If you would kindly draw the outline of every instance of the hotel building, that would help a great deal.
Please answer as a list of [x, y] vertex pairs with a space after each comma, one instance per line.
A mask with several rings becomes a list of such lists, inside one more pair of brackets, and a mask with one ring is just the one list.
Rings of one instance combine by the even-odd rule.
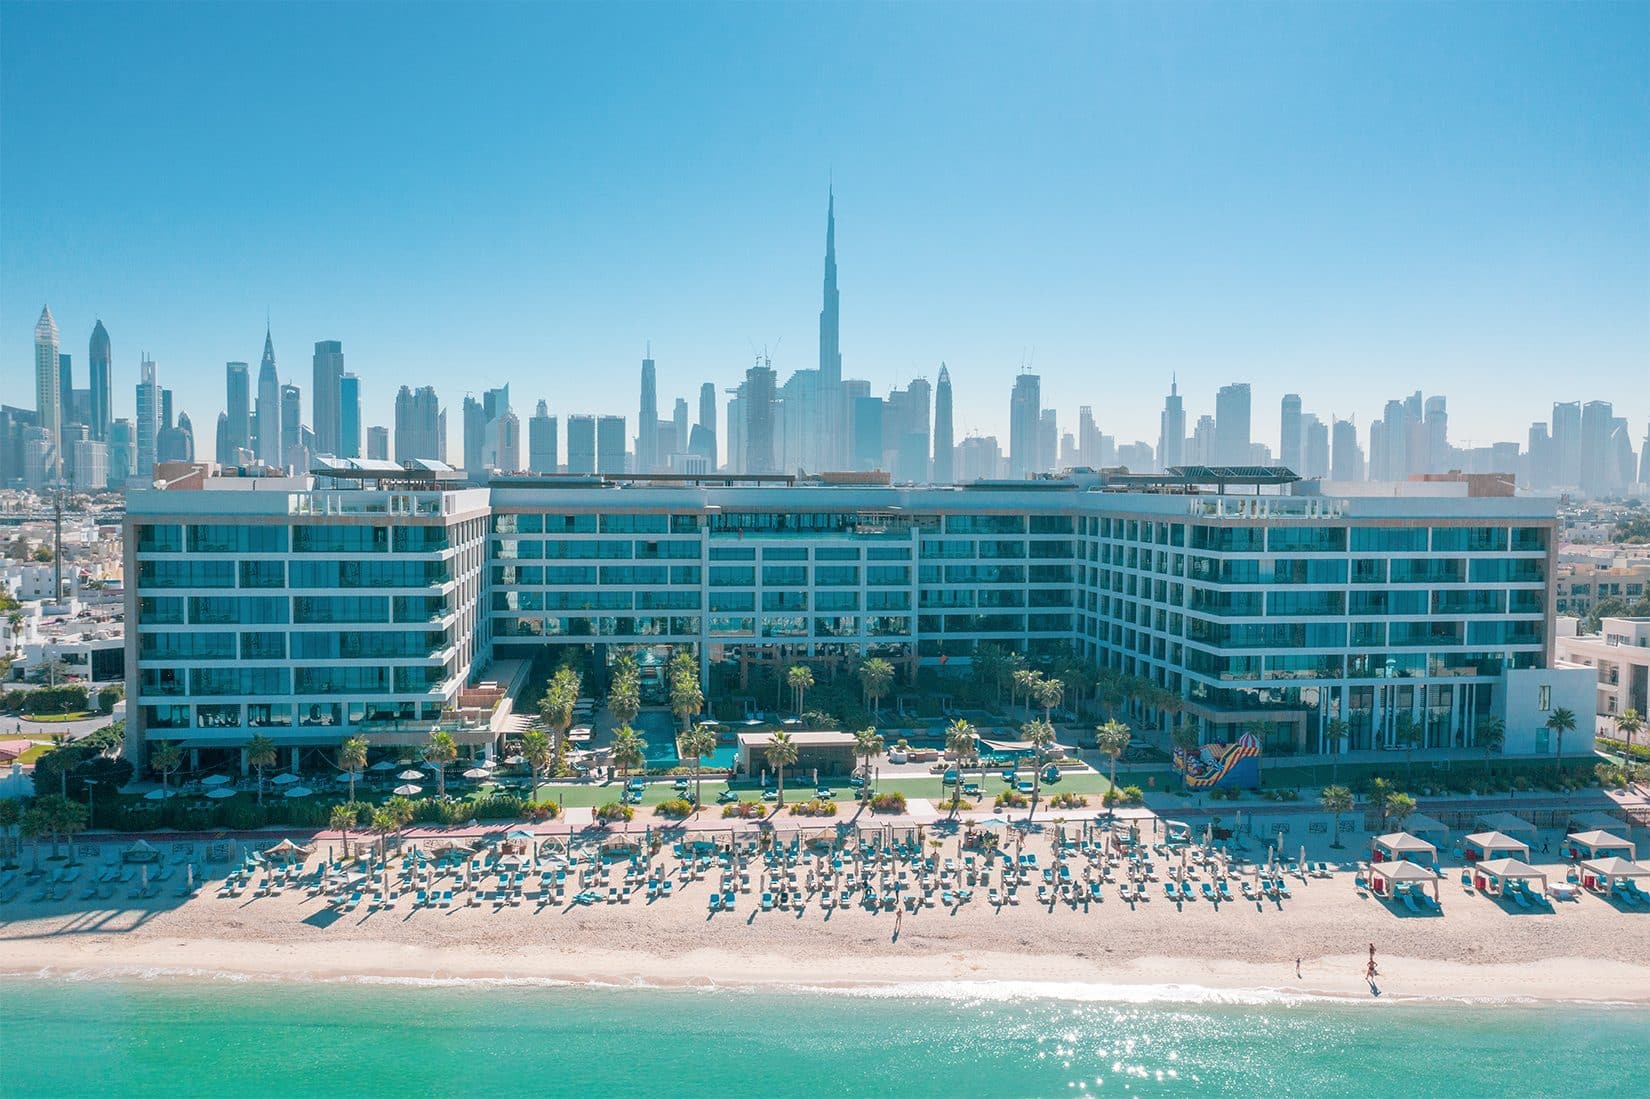
[[1267, 471], [1191, 469], [1159, 475], [1066, 477], [943, 487], [893, 487], [864, 477], [803, 484], [786, 477], [496, 477], [484, 488], [466, 488], [438, 463], [343, 462], [312, 479], [200, 478], [128, 495], [130, 686], [138, 737], [233, 748], [260, 731], [283, 744], [327, 746], [358, 730], [381, 742], [421, 742], [489, 662], [576, 645], [600, 665], [627, 648], [687, 649], [709, 670], [883, 656], [908, 676], [922, 666], [965, 675], [974, 646], [987, 640], [1034, 655], [1065, 643], [1100, 666], [1152, 680], [1179, 698], [1207, 741], [1258, 729], [1272, 752], [1320, 753], [1328, 719], [1350, 721], [1349, 751], [1397, 746], [1401, 726], [1421, 727], [1426, 747], [1470, 749], [1482, 717], [1502, 717], [1508, 755], [1535, 752], [1544, 709], [1593, 698], [1589, 674], [1555, 666], [1553, 648], [1554, 500], [1470, 495], [1467, 483], [1430, 483], [1368, 496]]

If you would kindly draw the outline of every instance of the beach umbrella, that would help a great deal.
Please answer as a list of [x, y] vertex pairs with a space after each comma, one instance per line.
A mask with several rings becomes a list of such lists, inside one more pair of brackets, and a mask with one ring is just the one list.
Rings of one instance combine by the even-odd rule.
[[171, 791], [164, 789], [157, 789], [147, 792], [144, 796], [145, 799], [154, 801], [163, 800], [172, 796]]
[[194, 887], [194, 865], [191, 863], [186, 866], [186, 889], [192, 892]]
[[393, 788], [393, 793], [399, 796], [412, 797], [422, 792], [422, 787], [411, 783], [407, 783]]
[[370, 766], [369, 770], [380, 773], [394, 770], [399, 764], [389, 760], [382, 760]]
[[490, 777], [491, 771], [481, 767], [474, 767], [463, 772], [463, 777], [467, 779], [478, 780]]
[[288, 785], [299, 781], [298, 776], [291, 773], [283, 773], [276, 776], [271, 780], [272, 784], [280, 786]]
[[221, 774], [213, 774], [201, 780], [203, 786], [213, 787], [223, 785], [232, 781], [229, 777]]
[[506, 757], [504, 764], [511, 766], [519, 765], [525, 762], [525, 757], [517, 754]]
[[398, 773], [396, 777], [400, 780], [407, 782], [411, 782], [419, 780], [424, 777], [423, 773], [415, 769], [409, 769]]
[[235, 796], [235, 791], [220, 786], [212, 789], [206, 792], [205, 796], [214, 799], [223, 799]]
[[292, 786], [283, 793], [286, 798], [298, 798], [310, 796], [314, 791], [304, 786]]

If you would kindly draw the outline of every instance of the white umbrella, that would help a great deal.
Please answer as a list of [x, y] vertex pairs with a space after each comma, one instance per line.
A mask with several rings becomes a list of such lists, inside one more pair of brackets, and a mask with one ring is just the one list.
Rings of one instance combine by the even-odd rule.
[[399, 764], [388, 760], [382, 760], [370, 766], [369, 770], [376, 772], [384, 772], [394, 770]]
[[299, 786], [292, 786], [283, 793], [286, 798], [298, 798], [310, 796], [313, 791], [307, 787]]
[[203, 786], [214, 787], [226, 784], [232, 781], [229, 777], [221, 774], [215, 774], [207, 777], [201, 781]]
[[409, 797], [421, 793], [423, 788], [417, 785], [409, 783], [394, 788], [393, 793], [399, 796], [405, 796]]
[[275, 785], [288, 785], [299, 781], [298, 776], [291, 773], [282, 773], [269, 780]]
[[514, 766], [526, 762], [524, 757], [518, 754], [507, 757], [504, 761], [504, 764]]
[[469, 779], [483, 779], [491, 776], [491, 772], [485, 768], [479, 767], [474, 767], [463, 772], [463, 777]]
[[172, 796], [172, 792], [165, 789], [156, 789], [148, 792], [144, 795], [144, 799], [158, 801]]
[[424, 778], [423, 772], [413, 769], [409, 769], [399, 773], [396, 777], [403, 781], [410, 782], [419, 780]]
[[214, 799], [223, 799], [235, 796], [235, 791], [221, 787], [217, 787], [206, 792], [205, 796]]

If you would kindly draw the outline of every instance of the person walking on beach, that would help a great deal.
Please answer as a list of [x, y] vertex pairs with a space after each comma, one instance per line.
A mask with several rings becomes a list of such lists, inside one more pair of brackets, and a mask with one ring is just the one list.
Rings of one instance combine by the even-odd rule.
[[1302, 979], [1301, 964], [1301, 958], [1297, 957], [1295, 964], [1296, 966], [1297, 979]]

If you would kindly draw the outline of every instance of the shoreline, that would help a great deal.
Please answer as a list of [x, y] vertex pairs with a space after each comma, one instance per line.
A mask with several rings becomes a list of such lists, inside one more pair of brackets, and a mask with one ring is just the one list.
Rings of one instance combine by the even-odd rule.
[[97, 936], [75, 941], [32, 942], [27, 966], [17, 958], [0, 958], [0, 979], [208, 981], [399, 985], [432, 987], [477, 985], [568, 987], [610, 990], [702, 990], [978, 1000], [1049, 999], [1094, 1002], [1244, 1004], [1334, 1003], [1338, 1004], [1515, 1006], [1554, 1005], [1639, 1009], [1650, 1007], [1650, 968], [1587, 958], [1551, 958], [1519, 964], [1477, 964], [1383, 956], [1375, 995], [1362, 976], [1362, 954], [1303, 959], [1302, 979], [1286, 979], [1281, 967], [1223, 959], [1146, 956], [1099, 967], [1084, 957], [986, 952], [965, 958], [927, 955], [876, 959], [877, 978], [842, 976], [867, 962], [857, 957], [796, 959], [704, 949], [673, 957], [635, 952], [581, 950], [577, 956], [546, 954], [506, 956], [479, 950], [432, 949], [408, 944], [354, 941], [346, 966], [332, 944], [282, 944], [223, 940], [120, 942]]

